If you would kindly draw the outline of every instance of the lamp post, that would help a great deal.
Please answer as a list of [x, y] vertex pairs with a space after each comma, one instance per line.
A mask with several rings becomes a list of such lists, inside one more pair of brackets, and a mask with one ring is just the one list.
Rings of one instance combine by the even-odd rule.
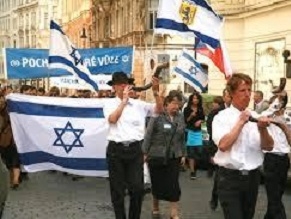
[[84, 28], [83, 26], [80, 38], [83, 40], [83, 48], [86, 48], [86, 40], [87, 38], [85, 26]]

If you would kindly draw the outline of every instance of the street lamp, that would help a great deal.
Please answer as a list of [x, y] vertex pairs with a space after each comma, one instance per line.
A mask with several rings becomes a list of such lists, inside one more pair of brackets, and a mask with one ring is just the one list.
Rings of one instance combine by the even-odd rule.
[[83, 40], [83, 48], [86, 48], [86, 41], [87, 35], [86, 34], [86, 30], [83, 26], [80, 38]]
[[290, 55], [290, 50], [284, 50], [282, 54], [282, 55], [284, 58], [284, 62], [286, 65], [286, 78], [291, 78], [291, 60], [289, 59], [288, 59]]

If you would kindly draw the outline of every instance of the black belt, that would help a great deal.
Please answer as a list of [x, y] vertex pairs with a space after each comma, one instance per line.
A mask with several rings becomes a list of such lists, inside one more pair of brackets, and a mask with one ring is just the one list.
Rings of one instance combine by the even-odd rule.
[[247, 176], [253, 173], [255, 173], [260, 170], [258, 168], [253, 170], [240, 170], [230, 169], [223, 167], [219, 167], [219, 171], [223, 173], [227, 173], [235, 175], [238, 175]]
[[109, 141], [109, 143], [117, 145], [122, 145], [120, 146], [128, 147], [133, 146], [140, 143], [142, 141], [127, 141], [121, 142]]
[[278, 157], [286, 157], [289, 155], [285, 153], [266, 153], [265, 156], [269, 156]]

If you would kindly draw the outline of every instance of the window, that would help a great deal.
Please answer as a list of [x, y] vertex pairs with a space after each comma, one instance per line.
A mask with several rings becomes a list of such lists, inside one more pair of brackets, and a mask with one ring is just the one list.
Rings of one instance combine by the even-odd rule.
[[104, 30], [105, 38], [109, 38], [110, 36], [110, 29], [111, 25], [110, 24], [110, 19], [109, 16], [105, 17], [104, 28]]
[[25, 47], [28, 48], [30, 47], [29, 40], [29, 35], [27, 34], [25, 38]]
[[16, 40], [13, 40], [13, 48], [16, 48], [17, 47]]
[[32, 48], [36, 48], [36, 35], [32, 35], [31, 40], [31, 46]]
[[193, 87], [188, 84], [184, 82], [184, 93], [193, 93], [195, 90]]
[[149, 9], [155, 9], [156, 10], [158, 8], [159, 0], [149, 0], [148, 5], [149, 3]]
[[22, 36], [19, 37], [19, 42], [20, 48], [23, 48], [24, 46], [24, 37]]
[[29, 14], [27, 12], [25, 20], [25, 24], [26, 28], [29, 28]]
[[159, 1], [157, 0], [149, 0], [148, 5], [148, 12], [149, 10], [148, 19], [148, 29], [153, 30], [155, 28], [157, 16], [157, 13]]
[[19, 17], [19, 28], [21, 28], [22, 30], [23, 26], [23, 16], [22, 13]]
[[155, 28], [157, 16], [157, 11], [149, 11], [148, 27], [148, 29], [153, 30]]
[[16, 30], [17, 28], [17, 18], [13, 18], [13, 30]]
[[34, 28], [35, 28], [36, 24], [36, 12], [32, 12], [31, 17], [31, 27]]
[[47, 29], [49, 26], [48, 18], [48, 14], [46, 11], [44, 14], [44, 29]]

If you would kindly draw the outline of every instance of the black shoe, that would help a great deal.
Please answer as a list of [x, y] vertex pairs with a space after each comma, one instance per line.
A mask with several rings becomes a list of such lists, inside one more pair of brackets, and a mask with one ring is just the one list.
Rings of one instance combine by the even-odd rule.
[[19, 178], [20, 182], [29, 180], [29, 177], [27, 172], [22, 172], [21, 171], [20, 176]]
[[217, 201], [211, 200], [209, 203], [211, 210], [215, 211], [217, 209], [218, 203]]
[[190, 179], [193, 180], [197, 179], [196, 172], [195, 170], [195, 172], [191, 172], [190, 175]]
[[17, 190], [19, 186], [19, 184], [13, 184], [11, 187], [12, 190]]
[[149, 183], [145, 183], [144, 188], [144, 194], [148, 194], [151, 193], [151, 185]]
[[72, 181], [77, 181], [85, 177], [79, 176], [73, 176], [72, 179]]

